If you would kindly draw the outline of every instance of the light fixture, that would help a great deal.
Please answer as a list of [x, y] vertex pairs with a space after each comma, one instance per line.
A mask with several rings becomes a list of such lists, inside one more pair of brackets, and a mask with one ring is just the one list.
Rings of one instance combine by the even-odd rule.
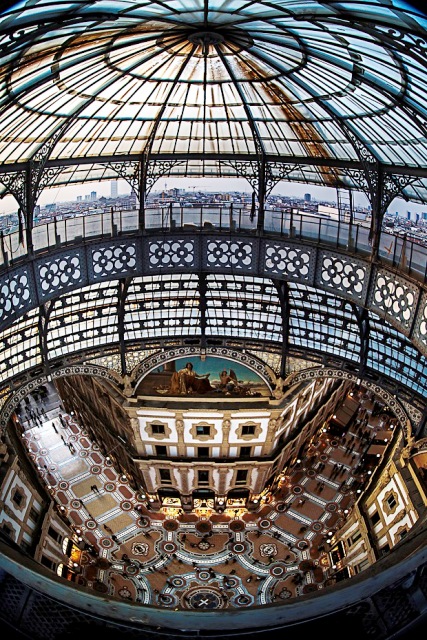
[[361, 494], [359, 493], [361, 493], [361, 489], [357, 489], [357, 493]]
[[78, 563], [74, 562], [73, 565], [74, 567], [78, 567], [79, 566]]
[[253, 502], [255, 504], [259, 503], [258, 502], [258, 499], [254, 499]]
[[371, 475], [372, 473], [371, 469], [370, 471], [369, 469], [367, 472], [368, 475]]
[[150, 503], [154, 502], [154, 498], [150, 497], [152, 498], [149, 498], [149, 502], [152, 502]]
[[347, 510], [346, 508], [344, 511], [344, 514], [348, 514], [349, 512], [348, 508]]
[[81, 534], [81, 530], [80, 529], [76, 529], [76, 534], [79, 534], [77, 535]]
[[80, 542], [84, 539], [80, 536], [78, 538], [79, 543]]
[[376, 457], [379, 458], [380, 456], [379, 452], [378, 454], [377, 452]]
[[337, 419], [335, 418], [337, 417], [335, 413], [333, 416], [333, 419]]
[[224, 500], [220, 499], [219, 498], [218, 503], [219, 505], [223, 505], [224, 504]]
[[106, 461], [110, 461], [110, 457], [108, 456], [106, 456]]

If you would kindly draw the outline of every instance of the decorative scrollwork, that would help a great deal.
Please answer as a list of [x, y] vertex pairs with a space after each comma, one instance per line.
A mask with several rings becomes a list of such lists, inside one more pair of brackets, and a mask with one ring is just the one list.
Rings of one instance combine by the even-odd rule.
[[235, 169], [237, 175], [246, 179], [249, 183], [257, 195], [259, 194], [259, 185], [260, 167], [259, 162], [253, 160], [245, 161], [238, 160], [234, 161], [228, 160], [223, 163]]
[[138, 193], [140, 181], [140, 163], [136, 161], [127, 161], [121, 162], [118, 161], [114, 162], [110, 162], [106, 165], [115, 172], [118, 176], [126, 181], [130, 186], [134, 190]]
[[146, 179], [145, 189], [146, 195], [150, 192], [153, 186], [160, 177], [170, 174], [172, 170], [175, 166], [183, 164], [184, 161], [180, 160], [150, 160], [147, 164], [146, 174], [145, 181]]

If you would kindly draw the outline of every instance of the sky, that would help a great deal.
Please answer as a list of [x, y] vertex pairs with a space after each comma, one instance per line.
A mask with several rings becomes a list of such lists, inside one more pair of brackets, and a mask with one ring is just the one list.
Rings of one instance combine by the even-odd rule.
[[[152, 192], [159, 191], [176, 187], [185, 189], [192, 193], [196, 191], [220, 191], [225, 192], [229, 191], [252, 192], [252, 188], [248, 181], [242, 178], [175, 178], [163, 177], [157, 181], [153, 187]], [[96, 191], [98, 197], [102, 196], [111, 197], [111, 182], [106, 182], [89, 183], [44, 190], [38, 201], [41, 206], [52, 203], [76, 201], [77, 196], [89, 195], [92, 191]], [[311, 194], [312, 200], [317, 201], [336, 202], [337, 196], [335, 188], [319, 187], [311, 185], [281, 181], [272, 191], [272, 195], [281, 195], [302, 197], [307, 193]], [[422, 205], [415, 203], [409, 203], [402, 199], [396, 198], [388, 209], [390, 213], [398, 212], [398, 214], [406, 217], [407, 211], [411, 211], [413, 214], [427, 211], [427, 205]], [[9, 195], [0, 200], [0, 215], [18, 211], [15, 199]], [[363, 193], [358, 192], [354, 193], [354, 205], [367, 207], [369, 203], [367, 198]], [[126, 181], [118, 179], [118, 195], [129, 195], [130, 187]]]

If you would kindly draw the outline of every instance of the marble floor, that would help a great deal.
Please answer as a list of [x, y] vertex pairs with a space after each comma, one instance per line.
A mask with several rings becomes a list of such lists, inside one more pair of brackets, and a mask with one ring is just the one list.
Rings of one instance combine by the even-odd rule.
[[360, 481], [360, 459], [366, 449], [366, 439], [360, 439], [361, 432], [377, 428], [375, 419], [369, 420], [362, 403], [357, 419], [344, 436], [337, 437], [321, 430], [302, 457], [302, 462], [287, 470], [274, 494], [255, 513], [242, 509], [211, 513], [209, 517], [164, 508], [157, 512], [147, 507], [142, 495], [131, 488], [124, 476], [120, 476], [72, 416], [64, 412], [55, 393], [50, 393], [42, 404], [31, 399], [29, 407], [23, 403], [19, 418], [25, 429], [23, 438], [32, 459], [62, 513], [81, 536], [87, 548], [82, 552], [77, 582], [95, 591], [126, 600], [171, 608], [209, 609], [246, 607], [271, 603], [322, 589], [331, 582], [333, 572], [327, 539], [328, 533], [339, 528], [357, 497], [355, 489]]

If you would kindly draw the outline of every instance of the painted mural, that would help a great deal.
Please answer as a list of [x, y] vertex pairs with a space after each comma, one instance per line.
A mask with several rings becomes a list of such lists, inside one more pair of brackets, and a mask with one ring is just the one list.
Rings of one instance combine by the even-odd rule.
[[203, 360], [199, 357], [177, 359], [159, 367], [145, 376], [138, 386], [137, 395], [152, 396], [160, 395], [169, 396], [237, 397], [235, 398], [271, 396], [270, 390], [264, 381], [253, 371], [241, 364], [223, 358], [207, 357]]

